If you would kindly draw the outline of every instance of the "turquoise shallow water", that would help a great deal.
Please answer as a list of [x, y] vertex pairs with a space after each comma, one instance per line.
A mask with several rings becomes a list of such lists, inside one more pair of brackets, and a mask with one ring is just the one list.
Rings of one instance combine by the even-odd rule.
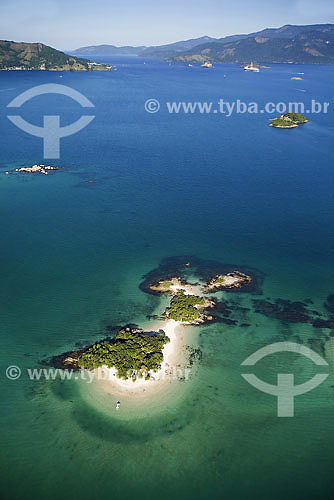
[[[258, 75], [245, 74], [236, 66], [218, 66], [211, 72], [154, 62], [131, 59], [117, 59], [118, 72], [95, 74], [66, 74], [35, 72], [0, 73], [1, 145], [0, 171], [42, 161], [40, 140], [23, 134], [6, 120], [6, 104], [23, 90], [42, 83], [60, 83], [74, 87], [94, 102], [96, 118], [85, 131], [61, 141], [61, 160], [52, 162], [63, 168], [49, 177], [0, 176], [2, 243], [0, 247], [1, 361], [2, 497], [6, 499], [87, 498], [97, 495], [119, 498], [238, 498], [330, 498], [333, 455], [333, 375], [314, 391], [297, 399], [295, 419], [277, 419], [275, 398], [256, 391], [242, 379], [240, 363], [255, 350], [271, 342], [290, 340], [308, 343], [313, 338], [313, 347], [326, 357], [332, 374], [333, 342], [331, 331], [272, 320], [251, 312], [247, 313], [248, 328], [218, 324], [190, 330], [186, 342], [203, 350], [202, 361], [194, 365], [189, 382], [176, 384], [174, 393], [163, 394], [148, 403], [115, 418], [105, 403], [81, 382], [7, 380], [3, 374], [7, 366], [34, 367], [42, 358], [74, 348], [76, 342], [94, 341], [105, 335], [107, 326], [128, 323], [147, 324], [146, 315], [159, 311], [160, 299], [143, 293], [138, 287], [143, 275], [159, 265], [164, 257], [187, 255], [254, 267], [265, 273], [264, 297], [303, 300], [310, 297], [319, 311], [327, 295], [334, 291], [333, 258], [333, 111], [314, 117], [306, 127], [291, 131], [277, 131], [267, 127], [267, 116], [169, 116], [165, 110], [153, 116], [144, 112], [145, 99], [192, 100], [241, 99], [247, 101], [332, 100], [333, 67], [274, 66]], [[25, 105], [21, 115], [33, 122], [42, 123], [42, 114], [60, 113], [65, 124], [81, 116], [80, 108], [64, 98], [47, 96]], [[255, 373], [272, 384], [279, 369], [294, 372], [299, 383], [317, 372], [311, 362], [289, 354], [262, 361]], [[250, 296], [238, 294], [232, 296], [239, 305], [249, 306]], [[302, 82], [291, 82], [292, 74], [306, 72]]]

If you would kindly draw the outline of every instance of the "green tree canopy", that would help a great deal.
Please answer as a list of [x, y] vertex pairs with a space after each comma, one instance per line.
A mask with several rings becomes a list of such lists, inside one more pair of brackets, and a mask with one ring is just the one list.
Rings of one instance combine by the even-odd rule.
[[126, 379], [132, 376], [131, 373], [136, 371], [139, 376], [147, 375], [148, 371], [157, 371], [161, 366], [163, 359], [162, 349], [169, 340], [163, 331], [152, 335], [144, 332], [134, 332], [130, 329], [124, 329], [119, 331], [114, 340], [106, 340], [95, 344], [88, 348], [81, 356], [79, 360], [79, 367], [85, 369], [92, 370], [104, 366], [111, 368], [116, 368], [120, 378]]

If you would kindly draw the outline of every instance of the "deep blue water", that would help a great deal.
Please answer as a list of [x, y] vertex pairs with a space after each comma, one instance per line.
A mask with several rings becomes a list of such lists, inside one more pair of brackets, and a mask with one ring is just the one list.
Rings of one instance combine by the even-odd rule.
[[[333, 455], [325, 434], [332, 438], [332, 404], [326, 395], [326, 410], [312, 419], [305, 410], [304, 419], [290, 428], [277, 426], [265, 443], [251, 441], [263, 424], [263, 414], [248, 427], [247, 462], [241, 439], [237, 437], [246, 424], [238, 410], [227, 427], [232, 435], [221, 454], [213, 454], [214, 441], [222, 430], [213, 410], [207, 430], [201, 416], [193, 418], [197, 438], [193, 448], [193, 463], [181, 468], [192, 436], [174, 437], [180, 445], [157, 441], [157, 435], [135, 447], [130, 438], [124, 448], [106, 447], [102, 436], [92, 438], [93, 428], [99, 425], [81, 403], [72, 411], [62, 391], [49, 386], [31, 397], [27, 381], [8, 382], [2, 374], [8, 365], [28, 366], [44, 357], [71, 348], [76, 341], [99, 338], [106, 325], [143, 320], [159, 303], [137, 289], [142, 275], [158, 265], [164, 256], [191, 255], [258, 268], [266, 274], [265, 293], [278, 297], [297, 299], [312, 298], [319, 307], [334, 287], [333, 256], [334, 241], [333, 224], [334, 201], [333, 162], [334, 111], [331, 105], [328, 114], [313, 115], [309, 124], [294, 130], [274, 130], [268, 126], [269, 115], [233, 114], [230, 119], [218, 114], [170, 115], [163, 104], [167, 101], [254, 101], [263, 106], [265, 102], [327, 101], [332, 104], [334, 67], [274, 65], [258, 74], [245, 73], [238, 65], [218, 65], [212, 70], [129, 57], [101, 60], [116, 64], [117, 71], [96, 73], [0, 72], [1, 154], [0, 161], [1, 219], [0, 272], [2, 400], [1, 422], [9, 452], [2, 460], [7, 472], [7, 484], [2, 486], [5, 498], [32, 498], [72, 498], [79, 490], [81, 498], [97, 493], [125, 499], [137, 491], [140, 498], [154, 496], [154, 489], [182, 498], [207, 496], [233, 498], [265, 498], [270, 490], [266, 477], [277, 483], [277, 499], [281, 496], [277, 470], [290, 489], [285, 498], [329, 498], [326, 478], [330, 474]], [[41, 139], [27, 135], [8, 121], [6, 105], [22, 91], [44, 83], [60, 83], [80, 91], [93, 102], [95, 119], [86, 129], [61, 141], [61, 159], [47, 161], [62, 168], [50, 176], [3, 176], [6, 170], [43, 162]], [[26, 120], [41, 126], [44, 114], [60, 114], [62, 126], [73, 122], [83, 114], [80, 106], [63, 96], [48, 95], [27, 102], [19, 112]], [[297, 432], [296, 442], [305, 444], [299, 455], [292, 453], [289, 471], [282, 467], [282, 456], [271, 450], [285, 446]], [[177, 485], [157, 476], [159, 449], [168, 448], [169, 460], [161, 462]], [[213, 354], [222, 340], [217, 327], [202, 346]], [[227, 362], [240, 362], [238, 351], [242, 346], [232, 341], [223, 347], [231, 356]], [[124, 472], [108, 470], [105, 465], [110, 459], [122, 464], [136, 480], [132, 483]], [[160, 113], [145, 113], [144, 102], [152, 97], [161, 101]], [[314, 458], [324, 457], [314, 473], [323, 480], [313, 482], [307, 472]], [[152, 466], [152, 478], [143, 479], [141, 465], [145, 461]], [[301, 82], [290, 79], [299, 72], [305, 73]], [[251, 351], [252, 337], [241, 337]], [[241, 462], [246, 483], [236, 470]], [[316, 442], [314, 456], [306, 443]], [[316, 334], [331, 339], [329, 330]], [[118, 483], [116, 492], [112, 490], [113, 477]], [[202, 452], [208, 460], [201, 463]], [[228, 329], [221, 334], [228, 339]], [[255, 468], [256, 452], [260, 458]], [[85, 479], [91, 474], [89, 486]]]

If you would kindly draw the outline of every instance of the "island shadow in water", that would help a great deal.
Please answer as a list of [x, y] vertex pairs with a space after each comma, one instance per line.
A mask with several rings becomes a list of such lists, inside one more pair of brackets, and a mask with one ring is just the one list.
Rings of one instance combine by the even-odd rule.
[[[179, 432], [186, 428], [194, 419], [194, 415], [196, 411], [196, 405], [188, 399], [182, 402], [177, 413], [172, 415], [167, 413], [143, 418], [136, 418], [136, 425], [133, 425], [132, 421], [123, 422], [118, 419], [114, 419], [112, 415], [107, 415], [92, 407], [78, 396], [78, 390], [75, 384], [68, 381], [65, 382], [57, 380], [51, 387], [53, 394], [61, 401], [67, 401], [72, 403], [72, 416], [81, 429], [85, 432], [104, 441], [119, 443], [144, 442], [166, 435], [171, 435]], [[112, 396], [110, 396], [110, 407], [114, 408], [114, 402]]]
[[151, 290], [149, 286], [159, 281], [168, 280], [174, 277], [180, 277], [186, 281], [190, 275], [198, 278], [202, 282], [208, 282], [217, 275], [230, 273], [238, 270], [252, 278], [250, 284], [242, 288], [226, 289], [224, 291], [230, 293], [250, 293], [258, 295], [262, 295], [262, 285], [265, 277], [264, 273], [257, 269], [246, 266], [242, 266], [235, 264], [226, 264], [218, 261], [201, 259], [195, 256], [184, 255], [186, 256], [180, 256], [170, 257], [163, 259], [158, 267], [150, 271], [143, 276], [143, 280], [139, 286], [140, 290], [151, 295], [161, 295], [161, 292]]

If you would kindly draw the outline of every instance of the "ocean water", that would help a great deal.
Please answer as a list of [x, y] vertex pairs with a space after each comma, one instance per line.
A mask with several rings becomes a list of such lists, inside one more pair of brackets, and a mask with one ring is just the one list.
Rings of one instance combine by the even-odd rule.
[[[187, 330], [187, 345], [202, 349], [202, 360], [194, 364], [189, 381], [176, 383], [165, 392], [143, 403], [131, 402], [115, 414], [113, 395], [104, 395], [83, 381], [29, 381], [24, 370], [38, 366], [41, 360], [103, 337], [109, 326], [129, 323], [150, 326], [146, 316], [161, 311], [161, 300], [138, 289], [143, 276], [169, 257], [190, 256], [255, 268], [264, 273], [263, 297], [297, 300], [313, 299], [315, 309], [323, 313], [323, 302], [334, 289], [333, 254], [333, 164], [334, 111], [312, 116], [309, 124], [289, 131], [270, 129], [266, 114], [233, 114], [229, 119], [219, 114], [170, 115], [163, 104], [167, 101], [213, 101], [280, 102], [332, 101], [334, 67], [275, 65], [257, 74], [244, 73], [237, 65], [218, 65], [212, 70], [129, 57], [105, 61], [117, 64], [117, 71], [105, 73], [0, 72], [1, 153], [0, 166], [1, 243], [0, 248], [1, 373], [1, 499], [63, 499], [100, 497], [182, 499], [223, 498], [332, 499], [331, 473], [334, 456], [333, 399], [333, 331], [266, 318], [252, 311], [240, 311], [240, 319], [250, 324], [248, 328], [217, 323]], [[61, 158], [49, 162], [62, 168], [48, 176], [2, 175], [6, 170], [43, 162], [41, 139], [27, 135], [8, 122], [6, 105], [23, 90], [45, 83], [65, 84], [81, 92], [95, 104], [93, 122], [80, 133], [61, 140]], [[295, 418], [276, 418], [276, 398], [259, 392], [245, 382], [240, 362], [259, 348], [282, 339], [312, 345], [330, 364], [330, 377], [314, 391], [296, 398]], [[18, 114], [40, 126], [45, 114], [60, 114], [62, 126], [82, 116], [81, 106], [62, 96], [46, 95], [27, 102]], [[273, 384], [279, 370], [294, 373], [299, 384], [318, 372], [310, 360], [289, 354], [280, 354], [260, 362], [255, 373]], [[18, 365], [24, 373], [19, 380], [9, 381], [4, 374], [8, 365]], [[228, 294], [238, 306], [249, 308], [254, 295]], [[144, 101], [157, 98], [163, 106], [156, 115], [145, 112]], [[300, 82], [290, 80], [299, 72], [306, 73]]]

